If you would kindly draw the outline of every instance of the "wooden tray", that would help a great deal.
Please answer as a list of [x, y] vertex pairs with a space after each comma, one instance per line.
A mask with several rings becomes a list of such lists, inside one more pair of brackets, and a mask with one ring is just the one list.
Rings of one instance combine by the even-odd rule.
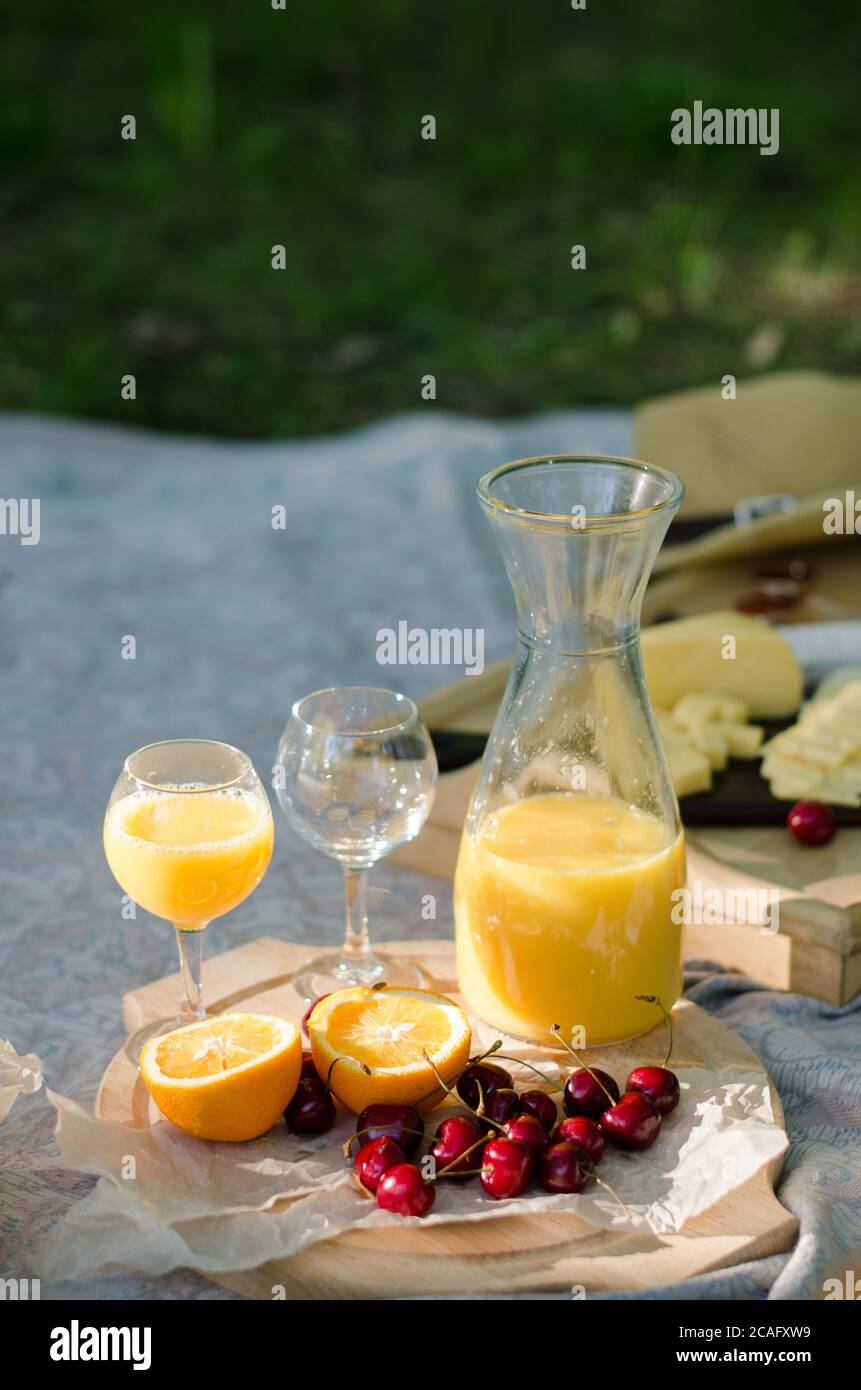
[[[244, 1296], [272, 1300], [274, 1286], [283, 1286], [288, 1298], [357, 1299], [436, 1294], [559, 1292], [580, 1284], [588, 1290], [645, 1290], [790, 1249], [797, 1234], [797, 1221], [775, 1198], [773, 1187], [783, 1162], [778, 1157], [675, 1235], [661, 1236], [600, 1232], [572, 1214], [529, 1214], [526, 1200], [522, 1212], [487, 1222], [351, 1232], [318, 1244], [290, 1259], [215, 1277], [216, 1282]], [[305, 1008], [289, 981], [315, 949], [264, 937], [214, 958], [204, 965], [205, 994], [213, 1008], [243, 1007], [299, 1019]], [[739, 1036], [696, 1006], [683, 1002], [675, 1012], [676, 1059], [680, 1065], [739, 1065], [764, 1073], [764, 1067]], [[136, 1069], [120, 1051], [103, 1076], [95, 1109], [100, 1117], [137, 1126], [151, 1123], [150, 1101]], [[128, 1031], [173, 1012], [182, 988], [178, 973], [124, 996], [123, 1015]], [[456, 997], [453, 942], [447, 941], [397, 942], [390, 948], [417, 961], [429, 977], [430, 987]], [[612, 1049], [596, 1049], [588, 1056], [607, 1062]], [[779, 1100], [771, 1090], [776, 1112], [782, 1117]]]

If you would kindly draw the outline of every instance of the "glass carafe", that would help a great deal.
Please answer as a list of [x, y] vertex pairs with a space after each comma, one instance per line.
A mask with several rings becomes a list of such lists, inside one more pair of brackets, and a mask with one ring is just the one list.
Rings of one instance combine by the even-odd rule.
[[455, 880], [455, 915], [460, 989], [470, 1007], [485, 1021], [511, 1035], [552, 1045], [551, 1027], [588, 1047], [630, 1039], [656, 1024], [656, 1008], [634, 996], [656, 994], [669, 1009], [680, 993], [682, 980], [681, 926], [674, 921], [675, 894], [685, 883], [685, 856], [678, 807], [644, 683], [639, 644], [639, 621], [643, 593], [660, 544], [684, 494], [675, 475], [632, 460], [568, 456], [522, 460], [497, 468], [479, 480], [478, 496], [499, 544], [517, 604], [518, 640], [507, 689], [491, 734], [465, 824]]

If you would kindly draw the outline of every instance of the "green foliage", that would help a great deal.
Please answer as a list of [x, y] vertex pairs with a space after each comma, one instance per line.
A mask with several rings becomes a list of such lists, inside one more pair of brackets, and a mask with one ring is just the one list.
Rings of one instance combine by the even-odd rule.
[[[73, 413], [183, 431], [251, 435], [325, 431], [420, 407], [419, 379], [435, 374], [440, 407], [501, 415], [581, 403], [634, 402], [649, 394], [775, 365], [857, 371], [861, 337], [861, 201], [856, 170], [859, 13], [855, 0], [695, 3], [690, 0], [590, 0], [582, 12], [564, 0], [367, 0], [289, 0], [283, 13], [264, 0], [188, 5], [6, 0], [6, 42], [0, 54], [0, 279], [0, 407]], [[669, 137], [671, 111], [699, 99], [717, 106], [780, 107], [780, 154], [769, 158], [748, 147], [675, 147]], [[119, 377], [137, 376], [137, 401], [121, 401]], [[425, 113], [437, 117], [436, 142], [418, 135]], [[587, 270], [569, 267], [574, 243], [587, 247]], [[124, 114], [136, 116], [137, 140], [119, 139]], [[287, 248], [287, 270], [271, 269], [271, 246]]]

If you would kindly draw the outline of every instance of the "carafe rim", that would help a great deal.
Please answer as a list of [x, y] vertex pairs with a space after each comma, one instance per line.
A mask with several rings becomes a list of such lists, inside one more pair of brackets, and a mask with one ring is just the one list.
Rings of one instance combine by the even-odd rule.
[[563, 527], [567, 532], [572, 529], [572, 513], [544, 511], [519, 507], [494, 494], [492, 489], [501, 479], [519, 471], [545, 467], [551, 470], [554, 465], [605, 464], [651, 476], [666, 485], [666, 495], [648, 506], [619, 511], [590, 513], [578, 516], [575, 530], [598, 530], [621, 529], [638, 522], [650, 520], [661, 513], [678, 510], [685, 496], [685, 486], [681, 479], [669, 470], [631, 457], [590, 453], [556, 453], [535, 455], [508, 461], [489, 470], [480, 477], [476, 486], [477, 498], [488, 516], [522, 525], [549, 529]]

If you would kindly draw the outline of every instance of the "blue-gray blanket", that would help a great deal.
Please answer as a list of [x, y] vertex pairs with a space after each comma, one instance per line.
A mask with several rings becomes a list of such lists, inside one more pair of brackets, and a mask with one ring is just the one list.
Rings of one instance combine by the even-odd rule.
[[[0, 415], [0, 476], [3, 499], [40, 499], [39, 544], [0, 533], [0, 1037], [43, 1057], [50, 1086], [90, 1106], [104, 1065], [121, 1042], [120, 994], [175, 968], [170, 928], [149, 919], [125, 920], [100, 847], [104, 806], [127, 752], [154, 739], [187, 735], [220, 738], [246, 749], [265, 776], [292, 700], [311, 689], [348, 682], [399, 685], [415, 697], [462, 673], [425, 667], [379, 668], [376, 632], [403, 619], [422, 626], [485, 628], [487, 662], [510, 651], [514, 622], [509, 588], [472, 490], [482, 471], [509, 458], [556, 450], [631, 454], [633, 425], [628, 412], [577, 411], [503, 424], [450, 417], [429, 409], [340, 437], [285, 444], [246, 444], [153, 436], [141, 431]], [[861, 1269], [861, 1000], [841, 1011], [807, 999], [776, 994], [727, 974], [695, 981], [690, 996], [737, 1029], [763, 1058], [783, 1100], [791, 1146], [779, 1195], [802, 1223], [795, 1251], [653, 1294], [654, 1298], [822, 1298], [825, 1278]], [[5, 1273], [24, 1275], [29, 1251], [93, 1181], [58, 1166], [51, 1106], [38, 1096], [20, 1098], [0, 1130], [0, 1257]], [[304, 845], [280, 822], [273, 866], [256, 894], [207, 933], [210, 954], [264, 933], [334, 944], [342, 928], [341, 886], [337, 868]], [[450, 895], [439, 882], [384, 864], [373, 874], [372, 927], [378, 940], [428, 932], [418, 907], [425, 892], [438, 895], [437, 930], [451, 931]], [[43, 1297], [231, 1297], [185, 1270], [155, 1281], [128, 1275], [42, 1289]], [[123, 638], [135, 637], [135, 660], [123, 659]], [[272, 528], [273, 508], [284, 507], [285, 529]]]

